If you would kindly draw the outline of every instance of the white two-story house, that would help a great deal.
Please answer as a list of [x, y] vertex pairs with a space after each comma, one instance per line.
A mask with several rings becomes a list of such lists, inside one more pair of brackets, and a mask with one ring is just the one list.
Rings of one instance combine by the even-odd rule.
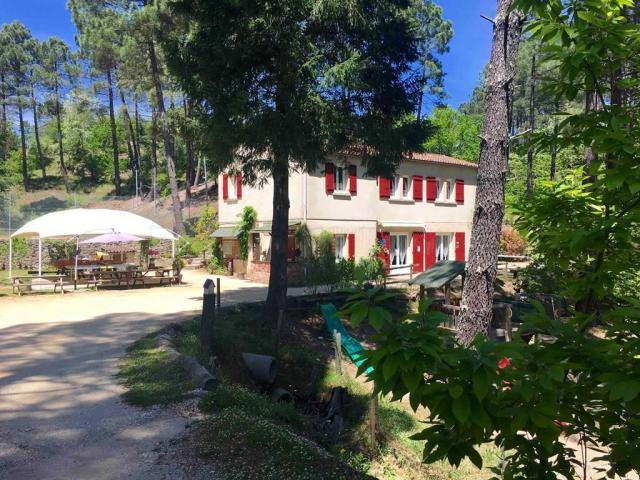
[[[393, 178], [370, 177], [365, 175], [365, 171], [357, 157], [341, 155], [332, 157], [314, 172], [292, 173], [289, 179], [290, 217], [289, 257], [293, 264], [300, 251], [293, 234], [299, 225], [305, 224], [312, 235], [327, 231], [334, 235], [336, 257], [358, 259], [369, 254], [376, 242], [384, 241], [383, 259], [393, 275], [421, 272], [440, 260], [466, 260], [473, 216], [477, 170], [477, 164], [441, 155], [418, 152], [402, 162]], [[235, 235], [241, 212], [245, 206], [252, 206], [258, 213], [256, 225], [251, 234], [249, 261], [246, 266], [247, 276], [257, 280], [267, 280], [269, 271], [273, 184], [269, 182], [259, 188], [243, 185], [241, 175], [220, 174], [219, 179], [219, 230], [213, 235], [222, 239], [223, 252], [226, 259], [238, 258], [238, 244]], [[234, 262], [241, 272], [245, 267], [242, 262]]]

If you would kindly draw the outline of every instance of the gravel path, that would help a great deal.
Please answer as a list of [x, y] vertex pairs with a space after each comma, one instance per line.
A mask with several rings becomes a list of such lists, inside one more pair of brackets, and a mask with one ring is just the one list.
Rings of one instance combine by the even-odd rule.
[[[190, 413], [179, 407], [143, 409], [128, 406], [121, 401], [122, 387], [115, 376], [126, 346], [142, 336], [169, 323], [192, 317], [200, 311], [204, 275], [187, 271], [184, 278], [190, 285], [125, 291], [79, 292], [68, 295], [49, 295], [0, 298], [0, 479], [172, 479], [191, 478], [179, 465], [162, 461], [190, 424]], [[264, 300], [267, 287], [249, 282], [222, 278], [222, 305], [238, 302]]]

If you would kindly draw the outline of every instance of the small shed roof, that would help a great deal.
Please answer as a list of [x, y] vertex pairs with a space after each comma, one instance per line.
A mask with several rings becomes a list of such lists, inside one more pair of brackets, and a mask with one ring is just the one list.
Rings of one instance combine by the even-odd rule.
[[409, 285], [418, 285], [423, 286], [427, 289], [436, 289], [444, 286], [455, 278], [463, 273], [467, 262], [457, 261], [443, 261], [435, 264], [427, 270], [418, 275], [409, 282]]
[[230, 238], [237, 237], [240, 232], [237, 225], [232, 226], [226, 226], [220, 227], [215, 231], [211, 235], [211, 237], [218, 238]]

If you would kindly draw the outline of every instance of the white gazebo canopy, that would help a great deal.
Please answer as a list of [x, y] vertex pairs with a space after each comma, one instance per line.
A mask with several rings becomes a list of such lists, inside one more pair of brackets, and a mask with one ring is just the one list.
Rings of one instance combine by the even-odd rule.
[[125, 211], [102, 209], [70, 209], [46, 214], [27, 223], [10, 236], [10, 271], [12, 253], [11, 238], [37, 238], [39, 242], [39, 260], [38, 270], [41, 275], [41, 259], [42, 239], [75, 239], [78, 243], [80, 238], [111, 233], [119, 233], [133, 235], [145, 239], [161, 239], [174, 241], [179, 238], [177, 234], [144, 217]]

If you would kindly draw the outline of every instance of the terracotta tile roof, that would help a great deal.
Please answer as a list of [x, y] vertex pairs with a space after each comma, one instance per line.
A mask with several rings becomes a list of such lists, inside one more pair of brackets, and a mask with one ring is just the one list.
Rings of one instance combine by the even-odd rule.
[[425, 162], [442, 164], [455, 166], [459, 166], [477, 169], [478, 165], [474, 163], [445, 155], [423, 152], [413, 152], [412, 154], [408, 155], [408, 159], [416, 161], [425, 161]]
[[[414, 152], [406, 156], [407, 160], [421, 161], [446, 165], [458, 166], [477, 169], [478, 165], [475, 163], [459, 159], [445, 155], [425, 152]], [[356, 146], [355, 145], [346, 148], [340, 152], [341, 154], [359, 156], [363, 154], [363, 149], [370, 147]]]

